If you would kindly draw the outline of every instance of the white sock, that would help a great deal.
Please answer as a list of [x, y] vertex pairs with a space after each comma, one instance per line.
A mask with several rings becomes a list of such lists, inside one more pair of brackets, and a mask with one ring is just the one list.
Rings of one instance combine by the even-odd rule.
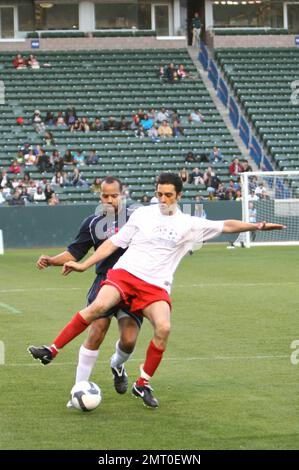
[[99, 352], [99, 350], [90, 350], [81, 345], [79, 352], [79, 359], [76, 372], [76, 383], [80, 382], [81, 381], [88, 381], [92, 372], [94, 366], [97, 360]]
[[112, 355], [110, 365], [112, 367], [118, 367], [118, 368], [125, 362], [129, 359], [133, 352], [131, 353], [127, 353], [123, 351], [119, 348], [119, 344], [120, 340], [119, 339], [116, 343], [116, 346], [115, 353]]

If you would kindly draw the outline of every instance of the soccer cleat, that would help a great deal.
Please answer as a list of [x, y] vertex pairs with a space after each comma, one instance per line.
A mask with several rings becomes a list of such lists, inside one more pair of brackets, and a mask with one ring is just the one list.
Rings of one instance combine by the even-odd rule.
[[128, 378], [124, 365], [119, 366], [121, 367], [111, 367], [112, 375], [113, 373], [114, 385], [115, 389], [117, 393], [122, 394], [126, 393], [128, 386]]
[[32, 356], [35, 359], [40, 361], [43, 365], [47, 365], [48, 364], [53, 360], [53, 356], [51, 351], [49, 347], [45, 346], [40, 347], [30, 346], [27, 350]]
[[158, 400], [152, 394], [153, 390], [151, 386], [148, 383], [143, 386], [138, 386], [136, 382], [135, 381], [132, 388], [132, 392], [133, 396], [137, 397], [142, 398], [145, 407], [156, 408], [160, 405], [159, 404]]

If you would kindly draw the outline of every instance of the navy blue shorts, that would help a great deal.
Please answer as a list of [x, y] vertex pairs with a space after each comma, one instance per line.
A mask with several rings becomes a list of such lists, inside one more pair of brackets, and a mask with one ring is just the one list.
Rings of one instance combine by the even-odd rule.
[[[96, 298], [101, 287], [101, 282], [106, 279], [106, 275], [102, 274], [98, 274], [89, 290], [88, 294], [87, 295], [87, 306], [91, 304]], [[104, 317], [109, 317], [113, 315], [117, 318], [117, 314], [120, 310], [135, 320], [139, 328], [141, 327], [143, 321], [143, 317], [130, 312], [125, 308], [117, 306], [116, 306], [106, 312], [103, 316]]]

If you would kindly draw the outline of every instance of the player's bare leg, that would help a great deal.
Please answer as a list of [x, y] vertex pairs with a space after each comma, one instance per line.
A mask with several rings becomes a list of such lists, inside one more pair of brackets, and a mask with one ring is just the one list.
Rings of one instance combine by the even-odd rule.
[[132, 392], [136, 397], [142, 398], [144, 405], [155, 409], [159, 404], [157, 399], [152, 394], [153, 390], [149, 384], [149, 380], [153, 375], [158, 367], [162, 359], [164, 351], [165, 351], [170, 330], [170, 307], [168, 303], [164, 301], [158, 301], [160, 302], [155, 302], [144, 309], [143, 314], [152, 323], [154, 330], [154, 336], [149, 345], [147, 350], [145, 362], [141, 367], [141, 375], [133, 385]]
[[45, 346], [39, 347], [32, 346], [28, 348], [28, 352], [36, 359], [43, 363], [45, 365], [51, 362], [61, 348], [62, 348], [80, 334], [95, 320], [106, 315], [105, 313], [119, 303], [121, 299], [121, 297], [117, 289], [112, 286], [104, 285], [99, 292], [95, 300], [87, 307], [76, 313], [72, 319], [64, 328], [55, 339], [53, 343], [50, 347]]

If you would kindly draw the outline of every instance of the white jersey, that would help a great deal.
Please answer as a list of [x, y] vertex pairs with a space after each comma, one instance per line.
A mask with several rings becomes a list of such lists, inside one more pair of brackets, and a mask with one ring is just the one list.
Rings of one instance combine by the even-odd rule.
[[132, 214], [128, 222], [118, 232], [109, 239], [114, 245], [128, 250], [118, 260], [112, 269], [122, 269], [147, 282], [170, 291], [174, 273], [179, 263], [186, 253], [191, 250], [194, 246], [219, 235], [223, 230], [224, 221], [212, 221], [184, 214], [177, 208], [175, 214], [171, 216], [162, 214], [158, 205], [140, 207]]

